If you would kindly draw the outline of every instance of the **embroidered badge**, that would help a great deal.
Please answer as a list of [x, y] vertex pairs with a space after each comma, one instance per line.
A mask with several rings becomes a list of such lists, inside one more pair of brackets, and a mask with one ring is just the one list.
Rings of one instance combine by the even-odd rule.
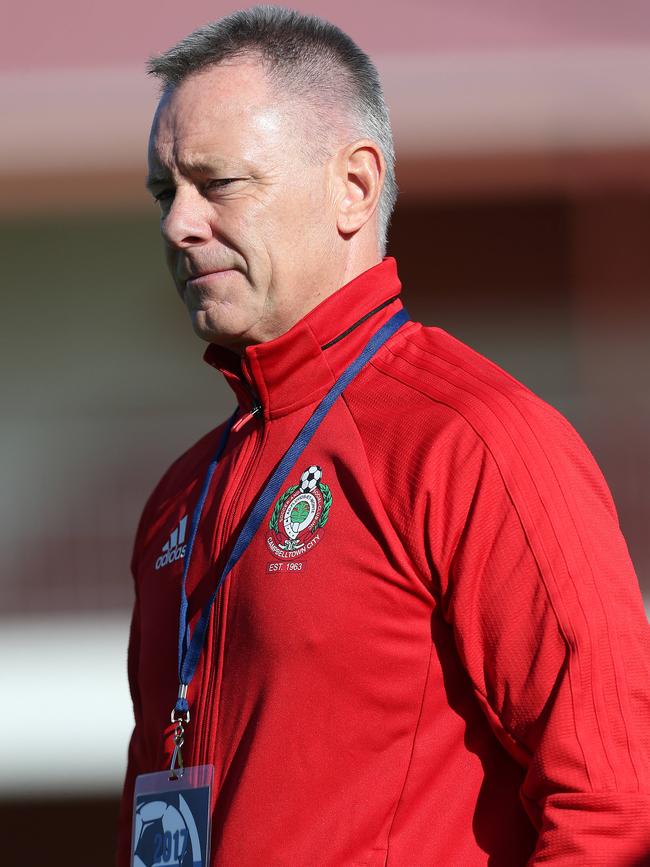
[[327, 522], [332, 503], [332, 497], [329, 487], [321, 481], [322, 469], [313, 464], [302, 472], [299, 483], [288, 488], [277, 500], [268, 526], [272, 532], [267, 538], [268, 547], [275, 556], [282, 559], [289, 559], [298, 557], [317, 545], [321, 539], [321, 531]]

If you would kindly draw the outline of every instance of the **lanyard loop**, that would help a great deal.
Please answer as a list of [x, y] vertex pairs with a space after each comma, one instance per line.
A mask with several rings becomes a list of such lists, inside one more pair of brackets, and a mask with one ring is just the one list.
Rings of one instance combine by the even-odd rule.
[[214, 457], [208, 467], [192, 519], [182, 578], [178, 646], [179, 695], [172, 714], [172, 721], [179, 717], [189, 723], [189, 706], [187, 698], [187, 689], [193, 678], [203, 648], [208, 622], [219, 588], [244, 553], [263, 520], [268, 509], [278, 494], [290, 471], [315, 434], [328, 412], [345, 389], [386, 342], [410, 318], [403, 308], [383, 325], [368, 342], [361, 353], [343, 372], [316, 408], [278, 464], [254, 505], [233, 547], [231, 554], [209, 599], [202, 611], [192, 635], [187, 618], [188, 606], [186, 584], [194, 544], [203, 508], [215, 469], [225, 449], [229, 434], [234, 422], [235, 415], [231, 416], [224, 428]]
[[[174, 741], [174, 750], [172, 756], [170, 767], [171, 773], [176, 775], [176, 778], [183, 776], [184, 769], [181, 749], [184, 744], [184, 726], [182, 718], [175, 719], [175, 727], [173, 739]], [[189, 722], [189, 710], [185, 723]], [[174, 714], [172, 711], [172, 718], [174, 722]]]

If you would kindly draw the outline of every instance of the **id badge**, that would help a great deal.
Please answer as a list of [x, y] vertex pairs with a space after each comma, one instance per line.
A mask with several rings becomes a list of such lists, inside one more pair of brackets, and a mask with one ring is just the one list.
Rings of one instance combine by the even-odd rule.
[[214, 770], [212, 765], [186, 767], [175, 772], [167, 771], [140, 775], [136, 778], [134, 800], [131, 867], [209, 867], [210, 828], [211, 822], [211, 792]]

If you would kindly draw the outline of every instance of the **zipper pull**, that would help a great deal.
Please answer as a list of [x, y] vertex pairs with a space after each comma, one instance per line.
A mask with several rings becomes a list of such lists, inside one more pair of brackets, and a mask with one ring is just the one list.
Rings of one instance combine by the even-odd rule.
[[255, 402], [252, 407], [250, 411], [237, 420], [233, 425], [231, 429], [232, 432], [236, 432], [258, 413], [262, 411], [262, 406], [259, 402]]

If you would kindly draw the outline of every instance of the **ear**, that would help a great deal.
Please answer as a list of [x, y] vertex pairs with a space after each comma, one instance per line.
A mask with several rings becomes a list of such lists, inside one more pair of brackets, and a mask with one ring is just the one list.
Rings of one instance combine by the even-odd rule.
[[385, 177], [385, 163], [382, 152], [376, 143], [369, 139], [360, 139], [342, 149], [337, 160], [337, 168], [340, 196], [337, 213], [337, 228], [341, 234], [348, 237], [354, 234], [367, 224], [375, 212]]

